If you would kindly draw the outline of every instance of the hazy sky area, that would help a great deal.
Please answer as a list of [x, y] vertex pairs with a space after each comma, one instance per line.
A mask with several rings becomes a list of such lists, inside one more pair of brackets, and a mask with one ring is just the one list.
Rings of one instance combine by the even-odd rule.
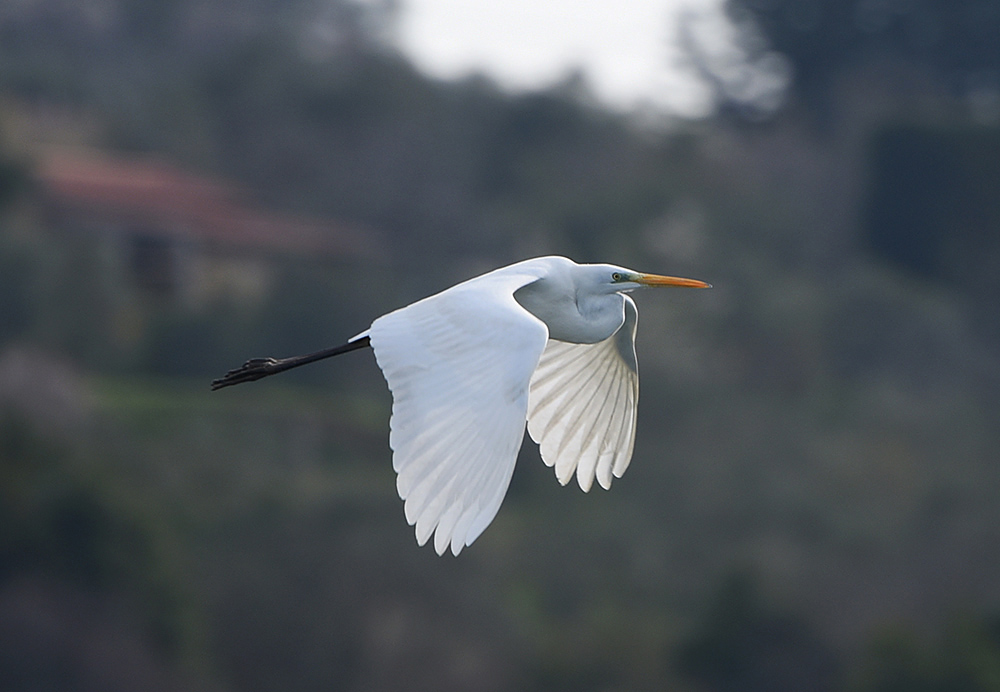
[[403, 50], [424, 72], [440, 78], [457, 78], [473, 72], [486, 72], [506, 88], [543, 88], [559, 81], [576, 68], [582, 68], [593, 91], [603, 101], [617, 108], [630, 108], [639, 104], [650, 104], [685, 115], [697, 115], [705, 110], [707, 94], [695, 78], [684, 70], [673, 43], [678, 13], [685, 7], [701, 10], [718, 5], [718, 0], [624, 0], [616, 3], [605, 0], [505, 0], [501, 2], [481, 2], [465, 0], [403, 0], [397, 35]]

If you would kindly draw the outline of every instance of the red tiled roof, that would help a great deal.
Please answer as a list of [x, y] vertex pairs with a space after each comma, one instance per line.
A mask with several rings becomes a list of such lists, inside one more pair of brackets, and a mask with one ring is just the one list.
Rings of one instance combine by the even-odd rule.
[[234, 185], [189, 174], [164, 161], [116, 158], [106, 155], [59, 152], [43, 158], [35, 174], [49, 200], [64, 208], [120, 219], [141, 227], [143, 232], [196, 240], [212, 245], [238, 249], [352, 256], [369, 255], [370, 249], [359, 232], [326, 222], [271, 214], [239, 203], [240, 190]]

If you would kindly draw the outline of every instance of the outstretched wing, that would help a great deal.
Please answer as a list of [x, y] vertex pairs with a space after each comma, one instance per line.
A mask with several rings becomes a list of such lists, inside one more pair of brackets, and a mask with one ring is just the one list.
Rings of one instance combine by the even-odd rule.
[[527, 425], [530, 436], [539, 444], [543, 462], [554, 467], [559, 483], [566, 485], [575, 472], [580, 487], [588, 492], [595, 478], [603, 488], [609, 489], [613, 476], [621, 477], [628, 465], [633, 451], [638, 395], [638, 374], [634, 346], [637, 312], [634, 302], [625, 295], [625, 320], [623, 326], [608, 339], [594, 344], [578, 344], [549, 340], [531, 379]]
[[393, 396], [390, 439], [399, 495], [403, 499], [406, 518], [415, 528], [418, 544], [423, 545], [433, 533], [435, 550], [442, 555], [449, 545], [455, 555], [475, 540], [494, 518], [508, 487], [524, 433], [530, 378], [544, 349], [548, 333], [546, 326], [514, 301], [514, 291], [539, 277], [530, 275], [494, 272], [454, 287], [375, 320], [368, 332], [375, 355]]

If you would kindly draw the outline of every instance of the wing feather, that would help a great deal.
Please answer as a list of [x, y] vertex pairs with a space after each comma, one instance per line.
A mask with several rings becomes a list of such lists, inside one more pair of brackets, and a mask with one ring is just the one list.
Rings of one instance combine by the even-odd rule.
[[565, 484], [575, 475], [583, 491], [589, 491], [595, 479], [605, 490], [610, 487], [613, 476], [620, 477], [628, 466], [634, 445], [636, 413], [638, 397], [638, 377], [634, 346], [637, 313], [634, 303], [626, 296], [624, 325], [607, 340], [592, 344], [575, 344], [553, 340], [548, 341], [531, 381], [528, 411], [528, 433], [539, 444], [543, 462], [553, 467], [560, 483]]
[[435, 550], [441, 555], [450, 547], [455, 555], [474, 541], [493, 519], [506, 492], [522, 440], [527, 415], [529, 382], [548, 339], [545, 325], [515, 301], [513, 292], [540, 277], [529, 272], [500, 271], [473, 279], [375, 320], [367, 334], [393, 397], [390, 438], [399, 495], [404, 501], [404, 512], [422, 546], [433, 534]]

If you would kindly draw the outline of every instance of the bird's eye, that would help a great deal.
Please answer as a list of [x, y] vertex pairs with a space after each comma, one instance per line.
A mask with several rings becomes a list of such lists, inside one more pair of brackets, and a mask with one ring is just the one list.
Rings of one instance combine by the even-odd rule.
[[614, 282], [619, 282], [623, 280], [623, 276], [622, 274], [618, 272], [613, 272], [615, 273], [612, 273], [611, 277]]

